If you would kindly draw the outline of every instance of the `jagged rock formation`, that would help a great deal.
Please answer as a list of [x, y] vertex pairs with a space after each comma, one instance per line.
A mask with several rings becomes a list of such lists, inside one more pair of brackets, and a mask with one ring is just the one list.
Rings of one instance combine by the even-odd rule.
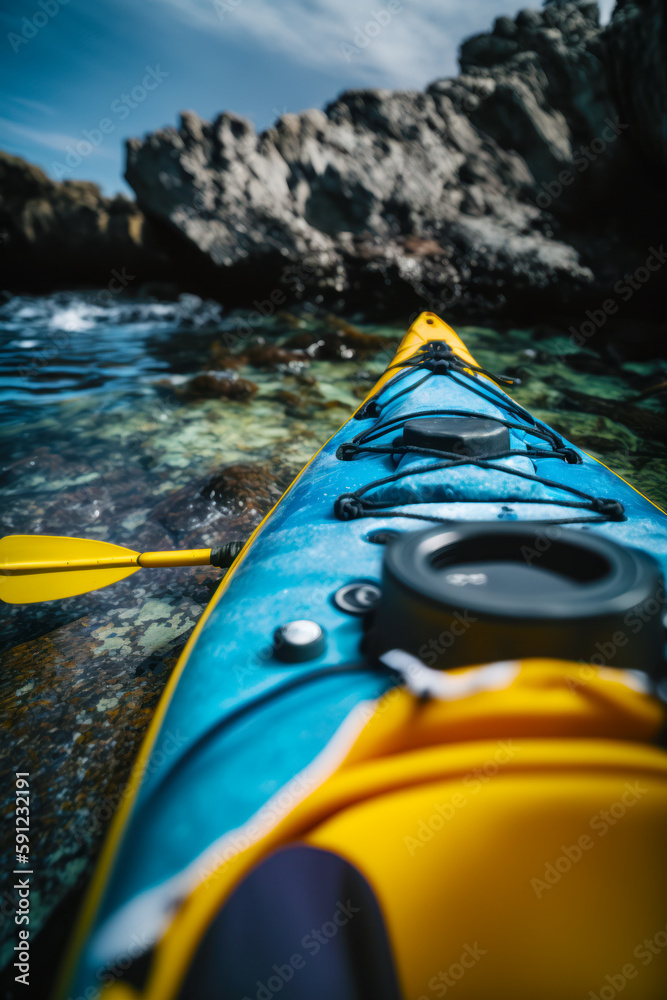
[[[180, 124], [128, 142], [126, 177], [136, 192], [138, 209], [124, 200], [105, 201], [91, 184], [53, 184], [34, 168], [10, 166], [7, 156], [0, 161], [6, 195], [0, 200], [0, 221], [18, 252], [11, 272], [36, 274], [35, 259], [47, 261], [53, 275], [53, 246], [61, 266], [102, 277], [111, 245], [112, 266], [136, 252], [146, 278], [161, 274], [232, 305], [255, 305], [265, 313], [301, 297], [340, 311], [362, 309], [373, 315], [401, 314], [427, 307], [457, 318], [496, 314], [532, 320], [557, 313], [584, 321], [586, 312], [614, 299], [602, 315], [606, 329], [624, 324], [626, 339], [637, 336], [636, 320], [663, 321], [665, 292], [644, 263], [664, 237], [667, 201], [662, 179], [667, 151], [663, 122], [667, 109], [666, 32], [662, 0], [620, 0], [609, 26], [601, 30], [594, 0], [547, 0], [544, 8], [497, 19], [492, 30], [462, 44], [460, 76], [435, 82], [424, 92], [348, 91], [326, 109], [286, 115], [263, 134], [232, 113], [221, 114], [212, 124], [184, 111]], [[638, 268], [651, 279], [632, 279]], [[656, 327], [643, 335], [656, 342]]]
[[664, 4], [657, 0], [642, 0], [636, 3], [629, 0], [618, 0], [613, 19], [605, 34], [612, 94], [623, 120], [631, 123], [635, 140], [649, 170], [657, 177], [663, 178], [667, 160], [667, 131], [664, 126], [667, 101], [667, 12]]
[[[616, 280], [644, 263], [649, 248], [663, 233], [665, 199], [654, 174], [665, 145], [660, 123], [665, 106], [664, 31], [659, 0], [622, 3], [608, 29], [599, 28], [597, 3], [586, 0], [551, 0], [542, 11], [524, 10], [514, 19], [498, 17], [491, 33], [475, 36], [461, 46], [461, 76], [433, 83], [426, 92], [348, 91], [325, 110], [286, 115], [260, 136], [249, 123], [227, 112], [208, 124], [189, 111], [182, 115], [180, 129], [168, 128], [128, 144], [127, 178], [146, 214], [169, 225], [219, 269], [221, 295], [240, 301], [264, 297], [273, 289], [349, 307], [389, 310], [426, 304], [462, 315], [497, 309], [516, 315], [582, 309], [611, 294]], [[656, 287], [643, 290], [643, 308], [659, 299]], [[637, 50], [650, 42], [650, 59], [637, 59]]]
[[[105, 198], [96, 184], [80, 181], [57, 182], [48, 178], [41, 169], [23, 160], [0, 151], [0, 287], [18, 291], [47, 291], [56, 287], [77, 287], [92, 284], [104, 290], [110, 281], [114, 292], [122, 291], [120, 285], [129, 273], [135, 290], [150, 280], [163, 280], [176, 276], [176, 261], [189, 253], [180, 240], [148, 221], [135, 203], [124, 197]], [[114, 278], [114, 272], [121, 274], [121, 279]]]

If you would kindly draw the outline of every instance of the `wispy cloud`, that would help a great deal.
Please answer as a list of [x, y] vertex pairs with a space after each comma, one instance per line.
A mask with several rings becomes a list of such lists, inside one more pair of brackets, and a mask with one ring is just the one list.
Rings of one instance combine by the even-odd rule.
[[388, 11], [386, 2], [361, 2], [357, 0], [285, 0], [279, 5], [273, 0], [234, 0], [230, 2], [210, 0], [154, 0], [162, 4], [168, 4], [180, 19], [195, 29], [250, 41], [266, 50], [287, 55], [300, 65], [339, 70], [343, 64], [352, 83], [420, 88], [433, 79], [455, 73], [458, 44], [465, 35], [489, 28], [498, 12], [498, 0], [402, 0], [401, 9], [379, 19], [385, 23], [366, 31], [366, 25], [377, 20], [374, 15], [380, 10]]
[[18, 106], [30, 112], [34, 112], [40, 115], [45, 115], [52, 118], [56, 113], [55, 109], [45, 103], [26, 98], [13, 96], [7, 99], [6, 104]]
[[[61, 153], [66, 151], [68, 146], [75, 145], [82, 140], [82, 135], [75, 135], [45, 130], [16, 122], [0, 116], [0, 137], [10, 134], [41, 146], [47, 147], [55, 153]], [[114, 158], [117, 154], [111, 149], [101, 145], [91, 150], [92, 154], [108, 158]]]

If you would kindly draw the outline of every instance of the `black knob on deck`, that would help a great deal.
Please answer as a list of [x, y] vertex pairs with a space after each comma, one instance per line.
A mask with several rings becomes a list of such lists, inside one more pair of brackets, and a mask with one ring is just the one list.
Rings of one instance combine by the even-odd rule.
[[509, 429], [503, 424], [490, 418], [468, 417], [436, 417], [417, 418], [407, 421], [404, 425], [402, 443], [444, 452], [452, 452], [459, 455], [483, 457], [502, 453], [510, 450], [510, 438]]
[[293, 663], [306, 662], [316, 658], [324, 653], [326, 646], [325, 634], [320, 625], [310, 620], [302, 619], [289, 622], [276, 629], [273, 640], [273, 655], [280, 660]]

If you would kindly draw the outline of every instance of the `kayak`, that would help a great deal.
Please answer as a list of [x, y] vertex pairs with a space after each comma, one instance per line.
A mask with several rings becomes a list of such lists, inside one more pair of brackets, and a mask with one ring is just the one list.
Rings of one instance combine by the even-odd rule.
[[62, 977], [59, 997], [129, 1000], [315, 1000], [430, 1000], [454, 990], [458, 1000], [542, 1000], [625, 995], [660, 1000], [667, 980], [667, 866], [667, 754], [664, 748], [664, 577], [667, 572], [667, 514], [609, 470], [520, 407], [504, 389], [512, 381], [481, 369], [454, 331], [435, 314], [425, 312], [413, 323], [389, 368], [357, 411], [308, 464], [240, 552], [198, 624], [163, 694], [108, 837]]

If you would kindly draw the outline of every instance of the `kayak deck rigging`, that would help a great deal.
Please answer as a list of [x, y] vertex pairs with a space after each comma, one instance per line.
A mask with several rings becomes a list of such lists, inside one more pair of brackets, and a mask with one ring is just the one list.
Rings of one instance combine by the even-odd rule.
[[[432, 503], [432, 496], [412, 498], [406, 502], [369, 495], [380, 488], [420, 474], [472, 465], [485, 470], [510, 474], [551, 489], [563, 491], [576, 499], [512, 496], [485, 497], [487, 501], [502, 503], [526, 502], [561, 506], [591, 511], [595, 516], [568, 516], [550, 519], [542, 523], [555, 524], [599, 523], [625, 520], [625, 508], [618, 499], [594, 496], [574, 486], [553, 480], [524, 469], [496, 464], [500, 460], [516, 457], [523, 459], [558, 459], [572, 465], [582, 463], [581, 457], [550, 428], [540, 424], [520, 405], [488, 383], [480, 386], [477, 373], [487, 380], [512, 384], [520, 380], [495, 375], [478, 366], [457, 358], [448, 344], [439, 340], [423, 344], [410, 358], [390, 367], [405, 369], [366, 402], [356, 414], [357, 419], [377, 418], [376, 423], [340, 446], [336, 454], [341, 461], [352, 461], [363, 452], [390, 456], [397, 464], [403, 456], [422, 456], [441, 460], [421, 467], [411, 465], [340, 495], [335, 502], [334, 512], [341, 521], [367, 517], [400, 517], [445, 523], [451, 519], [439, 517], [432, 512], [425, 514], [393, 509], [408, 504]], [[488, 421], [489, 413], [445, 408], [422, 410], [383, 420], [384, 412], [400, 398], [420, 387], [435, 375], [450, 378], [521, 421], [494, 416], [494, 422], [545, 442], [548, 448], [526, 442], [526, 448], [499, 448], [486, 458], [411, 444], [392, 438], [387, 444], [377, 443], [386, 435], [401, 431], [409, 420], [430, 417], [460, 417]], [[406, 378], [416, 370], [427, 372], [422, 378], [390, 395], [386, 391]], [[461, 496], [458, 502], [470, 502], [471, 497]]]

